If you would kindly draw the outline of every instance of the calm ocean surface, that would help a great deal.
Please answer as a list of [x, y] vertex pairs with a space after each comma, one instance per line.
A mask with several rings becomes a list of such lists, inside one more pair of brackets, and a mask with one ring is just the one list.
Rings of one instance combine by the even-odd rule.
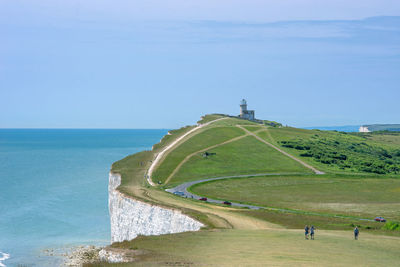
[[0, 129], [0, 265], [13, 266], [21, 265], [28, 266], [55, 266], [59, 264], [59, 259], [52, 257], [39, 256], [42, 250], [48, 248], [61, 248], [84, 244], [104, 245], [109, 243], [110, 237], [110, 230], [108, 210], [108, 173], [112, 163], [128, 155], [142, 150], [149, 149], [166, 134], [168, 130], [105, 130], [23, 129]]
[[350, 132], [359, 132], [359, 129], [361, 125], [350, 125], [346, 126], [327, 126], [317, 127], [319, 126], [313, 127], [303, 127], [303, 129], [311, 129], [309, 130], [315, 129], [331, 131], [335, 131]]

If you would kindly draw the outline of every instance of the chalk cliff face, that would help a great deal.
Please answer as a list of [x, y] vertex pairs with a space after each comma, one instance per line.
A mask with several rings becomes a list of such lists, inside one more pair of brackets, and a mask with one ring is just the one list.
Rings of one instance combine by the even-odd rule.
[[362, 126], [359, 128], [359, 132], [369, 132], [371, 131], [367, 128], [369, 127], [363, 126]]
[[125, 196], [116, 189], [121, 184], [121, 178], [119, 174], [110, 173], [109, 178], [109, 208], [111, 224], [111, 242], [120, 242], [126, 240], [130, 240], [135, 238], [139, 235], [156, 235], [189, 231], [197, 231], [204, 225], [199, 222], [183, 214], [177, 210], [168, 209], [145, 203]]

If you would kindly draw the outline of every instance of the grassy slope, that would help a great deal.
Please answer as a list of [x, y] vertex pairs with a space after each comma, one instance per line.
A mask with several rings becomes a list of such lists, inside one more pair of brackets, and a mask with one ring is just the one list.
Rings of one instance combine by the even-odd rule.
[[212, 127], [206, 129], [200, 133], [197, 134], [192, 137], [179, 145], [167, 155], [154, 172], [153, 177], [153, 181], [159, 181], [164, 182], [167, 178], [184, 158], [188, 155], [199, 150], [204, 149], [210, 146], [218, 144], [233, 138], [244, 134], [243, 130], [236, 127]]
[[144, 176], [152, 161], [155, 155], [159, 150], [168, 145], [175, 140], [184, 134], [195, 126], [186, 126], [179, 129], [169, 131], [169, 134], [165, 135], [158, 144], [154, 144], [152, 151], [143, 151], [126, 157], [118, 161], [113, 163], [111, 170], [112, 172], [121, 174], [122, 177], [121, 182], [121, 187], [128, 186], [145, 186], [146, 184]]
[[154, 145], [153, 147], [153, 151], [157, 151], [162, 148], [168, 145], [180, 136], [187, 132], [195, 127], [196, 126], [186, 126], [179, 129], [169, 131], [169, 134], [165, 135], [159, 143]]
[[[227, 211], [223, 209], [216, 209], [204, 203], [196, 201], [190, 201], [165, 192], [161, 189], [156, 187], [152, 187], [148, 185], [144, 177], [159, 148], [157, 150], [140, 152], [126, 157], [114, 163], [111, 169], [112, 172], [121, 174], [122, 180], [121, 186], [117, 189], [125, 194], [136, 199], [153, 204], [169, 208], [179, 209], [184, 213], [202, 222], [209, 228], [241, 228], [256, 227], [253, 225], [268, 225], [268, 223], [239, 214], [231, 214], [231, 211]], [[186, 132], [188, 129], [182, 130], [180, 131], [171, 131], [172, 134], [167, 143], [165, 139], [161, 140], [166, 145], [173, 140]]]
[[203, 116], [200, 118], [202, 119], [197, 122], [198, 124], [202, 124], [215, 120], [225, 117], [223, 115], [215, 114], [210, 114], [208, 115]]
[[113, 245], [115, 247], [131, 247], [145, 252], [137, 263], [119, 264], [113, 266], [372, 266], [376, 265], [385, 266], [394, 266], [400, 261], [399, 246], [398, 240], [388, 237], [383, 237], [377, 240], [375, 236], [361, 233], [358, 241], [353, 241], [351, 232], [335, 231], [316, 231], [316, 240], [304, 240], [302, 230], [291, 231], [290, 230], [233, 230], [205, 231], [201, 232], [147, 237], [140, 237], [132, 241]]
[[251, 132], [255, 132], [263, 129], [266, 129], [266, 127], [261, 125], [257, 126], [259, 125], [255, 126], [251, 125], [252, 126], [243, 126], [244, 128]]
[[284, 127], [280, 128], [270, 128], [264, 131], [257, 133], [258, 136], [269, 142], [278, 146], [285, 151], [292, 154], [296, 156], [302, 160], [316, 167], [321, 170], [326, 171], [333, 171], [329, 167], [324, 164], [317, 162], [310, 158], [300, 157], [301, 152], [296, 150], [287, 148], [280, 146], [279, 142], [288, 140], [301, 139], [309, 139], [316, 134], [320, 134], [318, 130], [310, 130], [300, 129], [288, 127]]
[[[170, 235], [141, 237], [130, 242], [118, 243], [113, 245], [129, 249], [145, 251], [145, 255], [138, 257], [139, 261], [135, 263], [119, 264], [104, 264], [104, 266], [147, 266], [184, 265], [205, 266], [232, 266], [255, 265], [263, 266], [267, 263], [271, 265], [317, 265], [356, 265], [363, 266], [377, 263], [389, 266], [397, 264], [399, 260], [399, 238], [389, 238], [378, 234], [384, 233], [380, 230], [374, 231], [373, 227], [363, 225], [360, 242], [351, 241], [351, 228], [350, 221], [337, 218], [329, 218], [304, 214], [291, 214], [269, 211], [254, 211], [221, 207], [178, 197], [147, 185], [143, 176], [155, 154], [160, 148], [170, 142], [189, 129], [181, 129], [177, 134], [165, 139], [161, 146], [156, 146], [154, 151], [148, 151], [129, 156], [113, 164], [112, 171], [122, 173], [122, 184], [119, 189], [126, 194], [144, 201], [163, 206], [179, 209], [207, 225], [211, 230]], [[315, 223], [320, 230], [319, 224], [326, 229], [349, 229], [345, 232], [335, 231], [317, 231], [317, 241], [303, 241], [301, 230], [292, 231], [283, 229], [279, 231], [279, 226], [266, 222], [268, 221], [279, 224], [289, 228], [302, 228], [307, 223]], [[256, 125], [242, 120], [223, 120], [214, 124], [232, 126], [239, 123]], [[366, 231], [379, 235], [366, 235]], [[100, 266], [99, 263], [87, 266]], [[214, 230], [220, 228], [226, 230]]]
[[361, 133], [355, 134], [361, 136], [367, 139], [372, 142], [375, 142], [376, 144], [385, 145], [391, 147], [395, 147], [399, 148], [400, 146], [400, 133], [398, 132], [375, 132], [373, 133]]
[[196, 185], [192, 189], [195, 193], [215, 198], [229, 199], [229, 200], [256, 204], [265, 206], [300, 210], [334, 214], [343, 214], [351, 216], [358, 216], [366, 218], [372, 218], [382, 215], [391, 220], [400, 221], [400, 215], [398, 211], [400, 207], [399, 195], [400, 191], [400, 179], [349, 178], [309, 177], [304, 176], [294, 177], [284, 176], [282, 177], [260, 177], [231, 179], [227, 180], [210, 182]]
[[219, 121], [214, 123], [213, 125], [220, 126], [232, 126], [232, 127], [236, 125], [244, 125], [255, 126], [259, 126], [260, 124], [250, 121], [242, 119], [237, 118], [233, 118], [231, 117], [228, 119]]
[[[394, 168], [396, 164], [400, 164], [400, 156], [396, 157], [395, 155], [400, 153], [400, 134], [391, 133], [383, 134], [375, 133], [365, 134], [349, 134], [330, 131], [308, 130], [286, 127], [282, 128], [268, 128], [268, 130], [256, 133], [262, 138], [279, 146], [284, 150], [300, 158], [304, 161], [317, 167], [327, 172], [344, 173], [367, 173], [366, 169], [381, 170], [379, 166], [385, 166], [381, 169], [386, 171], [389, 175], [396, 175], [394, 171], [387, 171]], [[321, 160], [317, 160], [312, 157], [301, 157], [300, 155], [309, 153], [309, 150], [301, 150], [284, 147], [283, 142], [293, 142], [296, 144], [311, 145], [313, 152], [325, 154]], [[347, 156], [347, 160], [342, 160], [338, 159], [336, 163], [322, 163], [324, 159], [332, 160], [332, 153], [343, 154]], [[387, 157], [383, 156], [386, 150], [390, 155]]]
[[177, 183], [209, 177], [214, 177], [232, 175], [266, 173], [271, 173], [294, 172], [306, 173], [311, 171], [303, 166], [299, 163], [289, 158], [251, 136], [248, 136], [241, 139], [207, 151], [216, 154], [205, 158], [200, 154], [194, 156], [186, 163], [182, 167], [178, 173], [173, 178], [171, 182]]

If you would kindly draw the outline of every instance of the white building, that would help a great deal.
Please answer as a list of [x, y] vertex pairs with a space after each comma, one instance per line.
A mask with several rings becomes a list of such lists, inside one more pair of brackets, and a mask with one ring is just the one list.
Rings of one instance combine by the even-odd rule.
[[360, 126], [359, 131], [360, 132], [369, 132], [371, 131], [367, 128], [369, 127], [364, 126]]
[[247, 110], [247, 103], [245, 99], [242, 99], [240, 106], [240, 113], [239, 117], [244, 119], [253, 120], [255, 119], [255, 111], [253, 110]]

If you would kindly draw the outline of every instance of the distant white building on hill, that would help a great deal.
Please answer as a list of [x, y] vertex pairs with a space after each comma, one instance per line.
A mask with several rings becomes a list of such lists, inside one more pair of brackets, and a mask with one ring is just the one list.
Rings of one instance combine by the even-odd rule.
[[369, 132], [371, 131], [367, 128], [369, 127], [364, 126], [360, 126], [359, 131], [360, 132]]
[[240, 113], [239, 117], [244, 119], [253, 120], [255, 119], [255, 111], [253, 110], [247, 110], [247, 103], [245, 99], [242, 99], [240, 106]]

